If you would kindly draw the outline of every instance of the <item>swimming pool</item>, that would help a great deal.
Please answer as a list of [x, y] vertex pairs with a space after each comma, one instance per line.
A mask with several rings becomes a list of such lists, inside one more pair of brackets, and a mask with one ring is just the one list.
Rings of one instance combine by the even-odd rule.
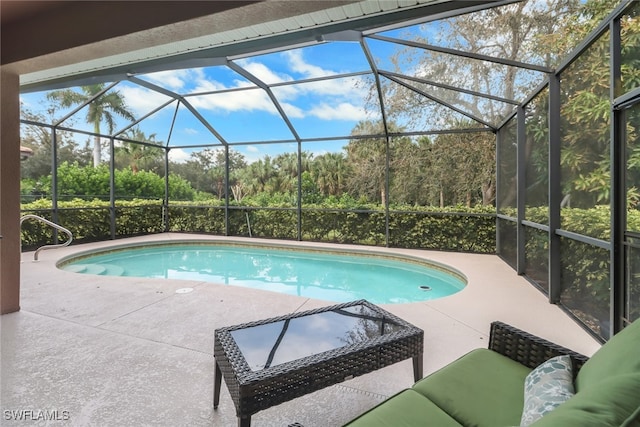
[[466, 280], [463, 274], [452, 268], [441, 264], [411, 257], [396, 255], [392, 256], [372, 253], [314, 249], [286, 246], [267, 246], [205, 241], [183, 241], [179, 242], [161, 242], [132, 245], [77, 255], [60, 261], [58, 267], [69, 272], [115, 276], [178, 279], [247, 287], [337, 302], [365, 299], [376, 304], [413, 302], [436, 299], [456, 293], [465, 288]]

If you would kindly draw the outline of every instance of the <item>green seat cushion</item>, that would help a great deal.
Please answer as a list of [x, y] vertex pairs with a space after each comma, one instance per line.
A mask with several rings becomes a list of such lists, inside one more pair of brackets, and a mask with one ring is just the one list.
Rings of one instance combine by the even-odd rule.
[[635, 321], [613, 337], [594, 354], [584, 365], [578, 373], [575, 383], [576, 393], [613, 376], [632, 373], [640, 373], [640, 331], [640, 321]]
[[352, 427], [411, 427], [422, 426], [445, 427], [459, 427], [461, 425], [425, 397], [413, 390], [409, 389], [401, 392], [392, 397], [350, 422], [347, 426]]
[[533, 424], [532, 427], [540, 427], [575, 426], [586, 427], [631, 426], [636, 427], [640, 426], [640, 419], [638, 419], [638, 408], [640, 408], [640, 374], [630, 374], [617, 376], [599, 382], [597, 386], [584, 389]]
[[476, 349], [438, 371], [421, 380], [414, 385], [413, 389], [425, 396], [464, 426], [515, 426], [520, 424], [524, 401], [524, 382], [531, 369], [493, 351], [486, 349]]

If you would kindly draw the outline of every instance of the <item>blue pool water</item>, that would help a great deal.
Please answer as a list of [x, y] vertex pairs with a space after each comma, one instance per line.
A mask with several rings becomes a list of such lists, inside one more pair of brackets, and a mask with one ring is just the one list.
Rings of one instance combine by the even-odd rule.
[[338, 302], [366, 299], [373, 303], [403, 303], [436, 299], [456, 293], [465, 287], [465, 282], [460, 275], [441, 267], [430, 267], [428, 263], [373, 255], [354, 255], [338, 252], [270, 247], [266, 248], [249, 246], [194, 243], [188, 244], [175, 244], [149, 245], [120, 249], [63, 262], [61, 268], [68, 271], [87, 274], [192, 280], [247, 287]]

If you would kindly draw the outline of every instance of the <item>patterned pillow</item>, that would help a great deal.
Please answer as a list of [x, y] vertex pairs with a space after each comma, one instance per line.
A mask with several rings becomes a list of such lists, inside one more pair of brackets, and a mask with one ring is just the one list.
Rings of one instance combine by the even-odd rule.
[[565, 355], [552, 358], [541, 364], [528, 374], [525, 380], [524, 395], [524, 407], [521, 419], [521, 427], [528, 426], [536, 421], [546, 414], [554, 409], [574, 395], [572, 364], [570, 357]]

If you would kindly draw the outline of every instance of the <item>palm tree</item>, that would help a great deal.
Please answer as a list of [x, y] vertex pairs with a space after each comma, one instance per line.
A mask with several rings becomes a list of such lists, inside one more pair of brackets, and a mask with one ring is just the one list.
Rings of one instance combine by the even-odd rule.
[[267, 155], [263, 158], [247, 166], [243, 171], [241, 180], [249, 195], [255, 195], [267, 190], [266, 189], [267, 183], [277, 174], [277, 170], [272, 161], [271, 157]]
[[86, 118], [87, 122], [94, 125], [94, 138], [93, 159], [94, 167], [98, 165], [101, 161], [100, 125], [103, 120], [107, 123], [109, 133], [112, 133], [115, 125], [114, 114], [118, 115], [126, 119], [135, 120], [134, 114], [126, 107], [123, 96], [117, 91], [110, 91], [100, 96], [96, 99], [92, 99], [106, 88], [104, 82], [100, 84], [81, 86], [82, 93], [69, 89], [65, 89], [51, 92], [47, 95], [48, 99], [58, 101], [63, 108], [68, 108], [77, 105], [88, 103], [88, 106]]
[[[133, 173], [136, 174], [139, 170], [142, 163], [143, 167], [147, 163], [158, 163], [162, 160], [163, 153], [161, 148], [155, 148], [147, 145], [130, 142], [125, 142], [120, 151], [125, 154]], [[156, 145], [161, 146], [162, 142], [156, 140], [156, 134], [154, 133], [148, 136], [141, 130], [137, 126], [128, 131], [126, 135], [131, 140], [150, 143]]]
[[347, 166], [347, 159], [343, 153], [335, 152], [337, 153], [326, 153], [315, 158], [311, 168], [312, 176], [315, 181], [318, 188], [323, 195], [327, 196], [331, 195], [336, 196], [340, 195], [344, 190], [346, 185], [349, 169]]

